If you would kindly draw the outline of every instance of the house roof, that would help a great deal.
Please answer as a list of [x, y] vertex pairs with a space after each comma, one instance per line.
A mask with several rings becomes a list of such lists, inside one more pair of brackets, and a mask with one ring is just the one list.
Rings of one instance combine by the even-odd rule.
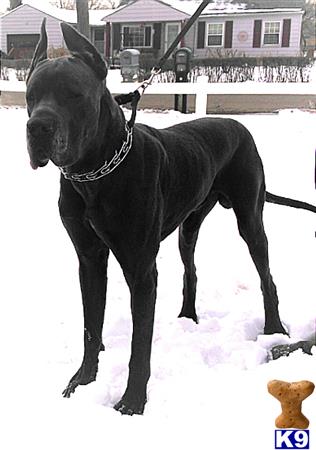
[[[292, 7], [266, 8], [254, 8], [248, 9], [242, 1], [238, 4], [227, 3], [222, 0], [213, 0], [213, 2], [209, 3], [206, 7], [202, 12], [201, 16], [206, 17], [228, 14], [236, 14], [241, 15], [245, 14], [282, 13], [293, 13], [302, 12], [302, 9], [298, 7]], [[202, 0], [163, 0], [164, 2], [169, 4], [191, 15], [195, 12], [199, 5], [201, 4]]]
[[[104, 26], [105, 22], [117, 23], [120, 22], [130, 22], [135, 23], [140, 22], [161, 21], [163, 22], [184, 20], [188, 18], [195, 12], [202, 0], [135, 0], [132, 2], [115, 9], [93, 10], [89, 10], [89, 21], [91, 26]], [[293, 13], [291, 14], [304, 13], [301, 8], [268, 8], [245, 9], [244, 5], [225, 3], [221, 0], [215, 1], [209, 4], [202, 13], [201, 17], [211, 17], [235, 14], [242, 15], [254, 15], [272, 13]], [[37, 10], [58, 20], [73, 24], [77, 24], [77, 15], [75, 10], [67, 10], [48, 5], [43, 5], [39, 8], [33, 5], [32, 0], [26, 1], [22, 5], [0, 16], [0, 20], [20, 9], [27, 7]]]
[[129, 22], [138, 23], [136, 22], [161, 21], [165, 22], [172, 21], [178, 21], [187, 19], [190, 15], [182, 9], [178, 9], [164, 1], [158, 0], [134, 0], [134, 1], [121, 7], [109, 14], [104, 19], [104, 21], [114, 23], [125, 22]]
[[[11, 14], [14, 14], [15, 11], [28, 7], [39, 11], [60, 21], [63, 21], [72, 24], [77, 24], [77, 15], [76, 10], [71, 10], [63, 9], [48, 5], [43, 4], [41, 7], [34, 6], [31, 1], [25, 1], [23, 4], [13, 10], [11, 10], [0, 16], [0, 20], [1, 19]], [[107, 9], [103, 10], [89, 10], [89, 21], [91, 26], [104, 26], [104, 21], [103, 19], [114, 11], [113, 9]]]
[[205, 17], [210, 17], [228, 15], [236, 15], [241, 16], [246, 15], [277, 14], [303, 14], [304, 12], [302, 9], [298, 8], [276, 8], [270, 9], [264, 8], [266, 9], [248, 9], [236, 11], [235, 12], [227, 10], [214, 10], [211, 12], [207, 12], [201, 16]]
[[[155, 20], [163, 22], [185, 20], [196, 11], [202, 0], [135, 0], [113, 11], [103, 18], [104, 22], [118, 23], [123, 22], [130, 22], [134, 23], [141, 22], [149, 22]], [[298, 13], [303, 13], [302, 8], [291, 8], [287, 7], [279, 8], [259, 8], [247, 9], [243, 3], [237, 4], [227, 3], [222, 0], [215, 0], [209, 3], [203, 11], [200, 17], [211, 17], [236, 14], [241, 15], [247, 15], [281, 13], [293, 14]]]
[[[214, 11], [236, 12], [245, 9], [245, 4], [233, 4], [224, 2], [221, 0], [214, 1], [209, 3], [203, 11], [202, 14], [203, 15], [210, 13]], [[179, 10], [183, 11], [189, 14], [189, 15], [193, 15], [194, 13], [202, 2], [202, 0], [162, 0], [166, 3], [174, 7]]]

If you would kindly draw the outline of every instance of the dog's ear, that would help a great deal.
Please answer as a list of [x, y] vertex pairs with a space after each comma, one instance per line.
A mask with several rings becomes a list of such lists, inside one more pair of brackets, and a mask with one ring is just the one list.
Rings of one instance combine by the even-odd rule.
[[80, 58], [94, 70], [98, 77], [102, 80], [106, 78], [107, 74], [107, 64], [93, 44], [89, 40], [70, 25], [62, 21], [61, 25], [62, 31], [66, 45], [71, 54]]
[[29, 79], [36, 66], [39, 62], [44, 60], [47, 59], [47, 43], [46, 22], [46, 18], [44, 18], [42, 22], [41, 29], [40, 38], [36, 47], [31, 64], [29, 70], [29, 71], [26, 83]]

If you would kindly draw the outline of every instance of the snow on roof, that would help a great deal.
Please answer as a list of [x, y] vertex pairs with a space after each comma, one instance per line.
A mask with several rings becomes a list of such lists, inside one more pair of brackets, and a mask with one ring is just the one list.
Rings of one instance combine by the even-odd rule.
[[74, 10], [63, 9], [55, 7], [52, 5], [43, 3], [40, 7], [38, 5], [32, 4], [31, 0], [27, 1], [24, 1], [23, 5], [27, 5], [42, 12], [58, 19], [59, 20], [64, 21], [70, 23], [75, 23], [77, 22], [76, 17], [76, 11]]
[[[293, 12], [293, 13], [302, 11], [301, 8], [260, 8], [246, 9], [246, 5], [243, 3], [237, 4], [233, 4], [228, 1], [222, 0], [214, 0], [213, 2], [209, 3], [203, 11], [201, 15], [204, 16], [208, 16], [237, 13], [242, 14], [247, 14], [276, 13], [280, 13], [284, 12], [288, 13]], [[163, 2], [168, 4], [179, 10], [181, 10], [191, 15], [193, 14], [201, 3], [201, 0], [163, 0]]]
[[[244, 4], [233, 4], [224, 0], [214, 0], [213, 2], [209, 3], [202, 13], [203, 15], [217, 11], [218, 12], [230, 12], [230, 13], [242, 10], [246, 7]], [[196, 11], [198, 7], [202, 2], [201, 0], [162, 0], [163, 2], [168, 4], [179, 10], [187, 13], [191, 15]]]
[[128, 22], [136, 22], [153, 21], [155, 16], [157, 21], [163, 22], [183, 20], [187, 19], [189, 15], [183, 9], [174, 7], [174, 6], [162, 0], [134, 0], [114, 10], [105, 20], [113, 23]]
[[[77, 15], [76, 10], [71, 10], [58, 8], [48, 4], [44, 4], [39, 7], [31, 2], [33, 0], [27, 0], [20, 6], [16, 10], [27, 6], [31, 7], [40, 11], [59, 20], [72, 24], [77, 24]], [[104, 22], [102, 19], [117, 10], [109, 9], [102, 10], [89, 10], [89, 19], [90, 25], [95, 26], [104, 26]], [[0, 16], [2, 18], [10, 14], [14, 13], [15, 10], [11, 10]]]
[[117, 10], [115, 9], [107, 9], [103, 10], [90, 10], [89, 13], [89, 19], [90, 25], [97, 26], [104, 26], [104, 21], [103, 19], [110, 14]]
[[[281, 13], [302, 13], [302, 8], [272, 8], [268, 9], [264, 8], [259, 9], [246, 9], [244, 4], [233, 4], [224, 0], [215, 0], [209, 4], [202, 13], [203, 16], [209, 16], [238, 13], [242, 14]], [[33, 0], [25, 0], [23, 4], [15, 9], [20, 9], [27, 5], [55, 18], [58, 20], [67, 22], [71, 24], [77, 24], [77, 19], [76, 10], [70, 10], [58, 8], [48, 4], [43, 4], [40, 8], [31, 1]], [[179, 11], [192, 15], [196, 11], [202, 0], [160, 0], [161, 2], [169, 5]], [[115, 9], [91, 10], [89, 12], [89, 21], [91, 26], [104, 26], [105, 18], [110, 15], [117, 12], [121, 9], [128, 8], [128, 4]], [[0, 16], [2, 18], [15, 11], [11, 10]]]
[[271, 14], [276, 13], [281, 14], [298, 13], [303, 14], [304, 11], [299, 8], [274, 8], [270, 9], [248, 9], [235, 11], [223, 10], [218, 10], [208, 11], [207, 13], [201, 14], [205, 17], [209, 17], [219, 15], [229, 14], [248, 15]]

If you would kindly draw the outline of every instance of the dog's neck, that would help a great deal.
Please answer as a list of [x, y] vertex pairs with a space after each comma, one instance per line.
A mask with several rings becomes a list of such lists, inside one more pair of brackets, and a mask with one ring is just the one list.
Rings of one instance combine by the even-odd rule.
[[99, 121], [98, 128], [98, 132], [93, 141], [84, 152], [85, 156], [64, 172], [69, 175], [76, 174], [80, 175], [95, 171], [102, 167], [107, 161], [111, 161], [128, 138], [126, 123], [123, 112], [111, 95], [106, 87], [101, 100]]

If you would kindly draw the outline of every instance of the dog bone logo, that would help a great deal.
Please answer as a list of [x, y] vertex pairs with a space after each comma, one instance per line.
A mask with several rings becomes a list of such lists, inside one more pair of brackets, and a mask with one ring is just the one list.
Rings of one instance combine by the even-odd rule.
[[309, 421], [302, 413], [302, 403], [307, 397], [311, 395], [314, 390], [315, 386], [312, 382], [306, 380], [292, 383], [278, 380], [273, 380], [268, 383], [268, 392], [273, 396], [280, 401], [282, 412], [275, 420], [275, 424], [277, 428], [285, 428], [306, 429], [309, 425]]

